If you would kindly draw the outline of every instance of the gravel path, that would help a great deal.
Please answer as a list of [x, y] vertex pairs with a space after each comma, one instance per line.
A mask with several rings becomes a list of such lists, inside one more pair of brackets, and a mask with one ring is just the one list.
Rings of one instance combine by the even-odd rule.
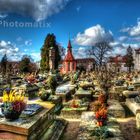
[[76, 140], [78, 134], [80, 121], [69, 121], [68, 125], [67, 126], [63, 136], [62, 136], [61, 140]]
[[130, 118], [118, 119], [118, 121], [120, 124], [122, 132], [124, 136], [125, 140], [140, 140], [140, 130], [139, 132], [136, 128], [136, 122], [135, 117], [128, 117]]

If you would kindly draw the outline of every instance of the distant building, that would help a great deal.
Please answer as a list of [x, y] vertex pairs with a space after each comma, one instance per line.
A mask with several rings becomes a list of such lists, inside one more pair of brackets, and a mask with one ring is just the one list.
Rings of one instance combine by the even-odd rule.
[[[15, 74], [19, 73], [19, 62], [17, 61], [8, 61], [7, 66], [5, 67], [9, 68], [7, 70], [8, 73]], [[0, 72], [2, 72], [2, 68], [0, 63]]]
[[72, 48], [70, 40], [69, 40], [67, 49], [67, 53], [63, 61], [62, 60], [62, 64], [60, 68], [60, 72], [64, 74], [67, 73], [75, 72], [77, 69], [83, 69], [87, 71], [89, 71], [93, 69], [95, 65], [95, 60], [93, 58], [89, 58], [75, 59], [72, 52]]
[[[8, 61], [6, 68], [7, 66], [7, 73], [9, 73], [13, 75], [19, 74], [20, 72], [20, 61]], [[33, 72], [34, 72], [38, 69], [36, 63], [32, 63], [34, 62], [30, 63], [30, 66]], [[1, 64], [0, 62], [0, 73], [2, 73], [2, 69]]]
[[80, 69], [81, 68], [87, 71], [89, 71], [93, 70], [95, 66], [95, 62], [94, 58], [79, 58], [81, 59], [76, 59], [77, 69]]
[[127, 71], [126, 62], [126, 56], [124, 56], [118, 55], [114, 57], [110, 57], [107, 64], [107, 68], [111, 70], [116, 72]]

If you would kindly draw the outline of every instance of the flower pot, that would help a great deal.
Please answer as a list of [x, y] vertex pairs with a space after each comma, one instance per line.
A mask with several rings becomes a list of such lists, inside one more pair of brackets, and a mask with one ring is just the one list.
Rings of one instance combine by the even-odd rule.
[[102, 125], [103, 127], [103, 122], [102, 121], [98, 121], [97, 124], [97, 125], [101, 127]]
[[106, 120], [104, 119], [98, 119], [97, 121], [97, 125], [101, 127], [102, 126], [106, 125]]
[[50, 94], [46, 93], [45, 95], [45, 93], [41, 95], [40, 98], [42, 101], [47, 101], [50, 96]]
[[8, 120], [14, 120], [18, 119], [21, 113], [22, 112], [18, 112], [13, 110], [8, 111], [10, 110], [6, 110], [2, 109], [2, 113], [3, 113], [5, 118]]

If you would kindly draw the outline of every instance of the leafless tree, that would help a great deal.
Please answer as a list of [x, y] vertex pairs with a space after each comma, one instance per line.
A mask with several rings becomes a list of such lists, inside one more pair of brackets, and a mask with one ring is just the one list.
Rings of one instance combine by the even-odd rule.
[[106, 42], [101, 42], [97, 43], [88, 50], [88, 54], [89, 56], [93, 56], [95, 58], [96, 64], [100, 67], [102, 67], [104, 62], [108, 61], [107, 60], [107, 56], [110, 51], [112, 51], [112, 46], [108, 45], [110, 44]]

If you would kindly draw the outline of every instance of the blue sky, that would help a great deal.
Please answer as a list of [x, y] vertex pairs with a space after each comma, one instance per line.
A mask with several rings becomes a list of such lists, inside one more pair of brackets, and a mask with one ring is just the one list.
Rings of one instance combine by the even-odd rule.
[[[69, 36], [71, 40], [75, 57], [85, 57], [85, 50], [89, 47], [100, 41], [105, 40], [109, 41], [114, 48], [112, 55], [116, 54], [125, 53], [126, 48], [130, 45], [134, 48], [140, 48], [139, 40], [140, 41], [140, 0], [32, 0], [32, 3], [27, 0], [19, 0], [18, 2], [15, 0], [0, 0], [0, 59], [5, 52], [11, 60], [18, 60], [25, 54], [31, 55], [32, 58], [36, 61], [40, 59], [40, 49], [43, 44], [45, 38], [48, 33], [55, 33], [57, 42], [66, 48], [68, 42]], [[26, 23], [35, 24], [39, 24], [39, 22], [46, 27], [25, 27]]]

